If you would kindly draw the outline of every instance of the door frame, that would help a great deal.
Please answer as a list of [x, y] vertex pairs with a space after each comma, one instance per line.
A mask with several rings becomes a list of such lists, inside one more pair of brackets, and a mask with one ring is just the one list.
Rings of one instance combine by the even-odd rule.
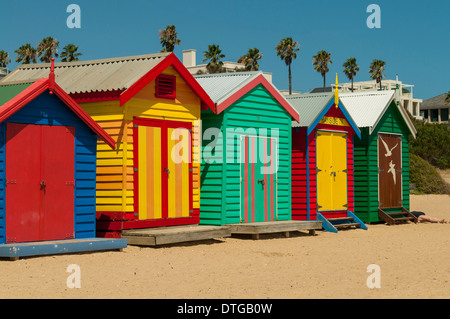
[[[315, 176], [316, 184], [316, 210], [318, 213], [335, 212], [346, 212], [348, 209], [349, 203], [348, 192], [349, 194], [348, 187], [349, 183], [348, 168], [348, 142], [347, 140], [349, 132], [345, 131], [338, 130], [322, 129], [316, 129], [314, 135], [315, 133], [315, 162], [316, 172]], [[319, 188], [317, 166], [317, 137], [320, 132], [334, 133], [343, 134], [345, 135], [346, 149], [345, 148], [346, 170], [346, 177], [347, 181], [346, 186], [347, 186], [346, 195], [347, 209], [331, 210], [321, 210], [319, 207], [318, 196], [319, 192], [318, 190]]]
[[[196, 223], [198, 218], [193, 217], [193, 145], [194, 140], [192, 127], [193, 123], [189, 122], [143, 118], [139, 117], [133, 117], [133, 153], [134, 201], [133, 205], [135, 214], [136, 228], [145, 227], [177, 225]], [[184, 217], [168, 218], [168, 179], [164, 177], [164, 171], [161, 175], [162, 218], [158, 219], [139, 219], [139, 149], [138, 145], [139, 137], [138, 126], [157, 127], [161, 128], [161, 169], [168, 164], [168, 128], [181, 128], [188, 129], [190, 134], [189, 147], [189, 193], [189, 217]], [[145, 221], [154, 221], [149, 224]]]
[[[400, 199], [402, 203], [399, 207], [403, 206], [403, 148], [402, 150], [403, 144], [403, 135], [398, 133], [392, 133], [380, 131], [377, 134], [376, 138], [377, 148], [377, 180], [378, 208], [381, 208], [380, 203], [380, 171], [379, 173], [380, 166], [379, 157], [380, 159], [380, 154], [379, 141], [380, 135], [394, 135], [398, 137], [399, 137], [400, 143], [400, 168], [401, 172], [400, 193]], [[390, 208], [388, 207], [384, 207], [385, 209]]]
[[[242, 212], [242, 203], [244, 195], [242, 188], [243, 174], [245, 174], [242, 169], [242, 164], [245, 164], [245, 156], [242, 152], [244, 138], [261, 138], [272, 141], [273, 140], [275, 144], [275, 152], [274, 157], [276, 165], [278, 166], [278, 138], [274, 137], [253, 135], [254, 134], [240, 134], [239, 141], [239, 170], [240, 174], [239, 191], [239, 211], [240, 223], [245, 223], [245, 212]], [[273, 221], [278, 220], [278, 184], [277, 182], [278, 178], [278, 174], [276, 171], [274, 179], [270, 181], [273, 185], [275, 191], [275, 195], [273, 200], [274, 208]], [[267, 218], [269, 222], [271, 217], [270, 212], [271, 208], [267, 206]], [[252, 223], [251, 217], [250, 219], [247, 219], [247, 223]], [[268, 204], [265, 202], [265, 206]]]

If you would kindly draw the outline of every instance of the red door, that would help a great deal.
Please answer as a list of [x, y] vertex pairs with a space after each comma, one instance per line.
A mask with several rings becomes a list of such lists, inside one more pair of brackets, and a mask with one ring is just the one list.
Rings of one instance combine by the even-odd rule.
[[26, 242], [65, 239], [74, 237], [74, 127], [36, 125], [8, 123], [6, 133], [6, 224], [6, 232], [7, 242]]

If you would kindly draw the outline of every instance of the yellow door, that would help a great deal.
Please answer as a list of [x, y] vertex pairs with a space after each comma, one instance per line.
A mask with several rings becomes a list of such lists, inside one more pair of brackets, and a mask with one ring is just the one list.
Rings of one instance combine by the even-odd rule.
[[192, 163], [191, 158], [192, 154], [191, 123], [145, 119], [134, 119], [137, 144], [137, 151], [134, 155], [138, 160], [135, 169], [137, 177], [138, 199], [134, 201], [137, 207], [139, 220], [154, 219], [168, 219], [190, 217], [192, 210]]
[[188, 129], [182, 128], [168, 128], [167, 134], [168, 142], [168, 158], [168, 218], [189, 217], [189, 205], [190, 203], [189, 185], [190, 141], [190, 133]]
[[318, 211], [332, 211], [347, 210], [348, 205], [347, 196], [347, 148], [346, 133], [333, 132], [327, 131], [317, 131], [316, 140], [317, 191], [317, 199]]
[[139, 219], [157, 219], [162, 218], [162, 187], [161, 183], [162, 173], [161, 158], [160, 154], [161, 150], [161, 127], [139, 126], [138, 131], [139, 136], [138, 143], [138, 150], [139, 164], [138, 177]]

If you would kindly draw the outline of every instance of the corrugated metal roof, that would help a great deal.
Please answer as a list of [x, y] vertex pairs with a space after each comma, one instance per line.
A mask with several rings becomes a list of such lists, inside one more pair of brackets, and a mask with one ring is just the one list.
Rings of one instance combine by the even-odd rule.
[[294, 108], [300, 115], [300, 122], [298, 123], [295, 121], [292, 122], [292, 127], [308, 127], [312, 125], [315, 120], [334, 97], [334, 93], [307, 93], [305, 94], [301, 94], [289, 95], [285, 96], [286, 98]]
[[10, 85], [0, 85], [0, 106], [4, 104], [9, 101], [20, 93], [27, 88], [33, 83], [31, 82], [27, 82], [25, 83], [18, 83]]
[[231, 96], [246, 84], [250, 82], [258, 76], [264, 73], [260, 71], [253, 71], [251, 72], [245, 72], [223, 73], [200, 75], [195, 75], [194, 77], [207, 93], [214, 102], [218, 105], [224, 101]]
[[[126, 90], [135, 83], [171, 53], [158, 53], [153, 54], [116, 58], [75, 62], [67, 62], [55, 63], [55, 71], [56, 81], [68, 94], [79, 93], [120, 90]], [[0, 84], [22, 81], [30, 81], [48, 77], [50, 67], [50, 63], [40, 63], [36, 64], [21, 65], [0, 81]]]
[[392, 90], [388, 91], [369, 91], [350, 93], [339, 93], [340, 99], [356, 123], [357, 127], [373, 127], [384, 113], [387, 108], [394, 97], [395, 91]]

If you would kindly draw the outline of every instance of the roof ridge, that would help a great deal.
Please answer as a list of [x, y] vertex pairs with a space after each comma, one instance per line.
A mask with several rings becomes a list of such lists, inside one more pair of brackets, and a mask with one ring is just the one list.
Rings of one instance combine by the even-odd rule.
[[243, 72], [228, 72], [222, 73], [204, 74], [195, 74], [194, 76], [195, 78], [206, 77], [221, 77], [230, 76], [249, 75], [256, 75], [263, 74], [263, 72], [261, 71], [245, 71]]
[[[55, 68], [79, 66], [89, 65], [110, 63], [121, 62], [131, 60], [143, 60], [162, 57], [166, 57], [172, 53], [169, 52], [162, 52], [158, 53], [130, 56], [109, 58], [89, 60], [84, 61], [68, 62], [59, 62], [55, 63]], [[51, 63], [39, 63], [35, 64], [23, 64], [17, 67], [17, 69], [33, 69], [46, 68], [50, 68]]]

